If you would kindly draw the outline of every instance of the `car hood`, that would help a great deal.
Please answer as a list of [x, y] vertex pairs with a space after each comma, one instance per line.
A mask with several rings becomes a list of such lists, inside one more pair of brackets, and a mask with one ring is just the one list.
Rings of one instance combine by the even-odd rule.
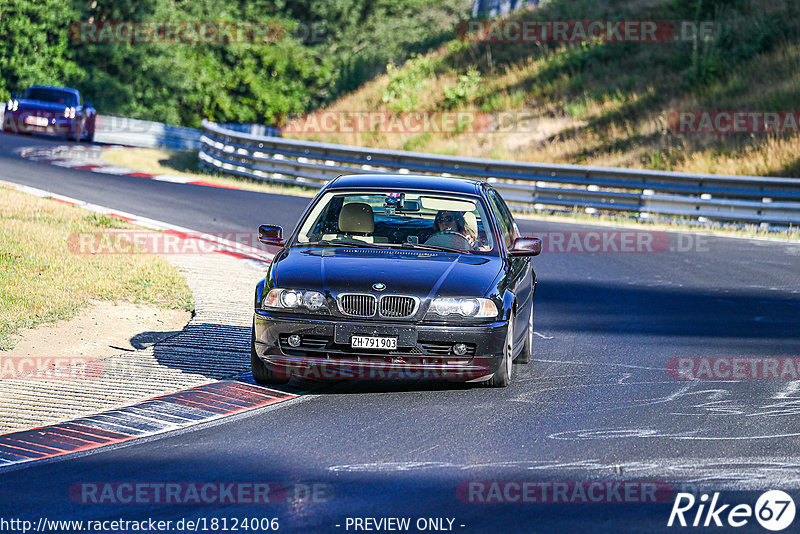
[[487, 293], [501, 269], [502, 259], [496, 257], [433, 251], [422, 251], [390, 249], [294, 247], [275, 261], [271, 273], [275, 287], [298, 289], [320, 289], [337, 294], [343, 292], [374, 292], [372, 285], [379, 282], [386, 285], [385, 294], [405, 294], [424, 298], [430, 296], [482, 296]]
[[[49, 102], [35, 100], [19, 99], [19, 111], [34, 111], [57, 112], [63, 113], [67, 105]], [[76, 109], [80, 109], [80, 106], [76, 106]]]

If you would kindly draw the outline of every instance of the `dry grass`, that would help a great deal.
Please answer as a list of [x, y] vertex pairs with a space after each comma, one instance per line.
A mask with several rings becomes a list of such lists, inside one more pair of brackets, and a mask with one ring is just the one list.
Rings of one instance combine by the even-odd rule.
[[221, 176], [203, 173], [198, 170], [198, 159], [196, 151], [171, 151], [159, 149], [134, 148], [104, 150], [103, 158], [111, 164], [153, 174], [166, 174], [188, 178], [225, 187], [233, 187], [252, 191], [306, 197], [312, 197], [317, 191], [307, 188], [277, 185], [255, 179], [250, 180], [233, 176]]
[[149, 254], [107, 254], [89, 255], [72, 253], [67, 246], [68, 235], [79, 232], [96, 232], [114, 228], [135, 228], [128, 223], [46, 199], [42, 199], [0, 186], [0, 350], [13, 347], [15, 331], [74, 316], [92, 300], [126, 301], [136, 303], [148, 303], [167, 308], [192, 310], [193, 297], [183, 277], [165, 259]]

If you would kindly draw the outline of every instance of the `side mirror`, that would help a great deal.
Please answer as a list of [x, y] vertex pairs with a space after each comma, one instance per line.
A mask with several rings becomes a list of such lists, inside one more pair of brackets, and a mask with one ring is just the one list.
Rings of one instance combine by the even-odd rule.
[[269, 245], [283, 247], [286, 241], [282, 238], [282, 227], [274, 225], [261, 225], [259, 228], [259, 241], [264, 244]]
[[513, 248], [509, 252], [509, 256], [522, 257], [532, 257], [540, 254], [542, 250], [542, 242], [540, 238], [530, 237], [522, 237], [515, 239]]

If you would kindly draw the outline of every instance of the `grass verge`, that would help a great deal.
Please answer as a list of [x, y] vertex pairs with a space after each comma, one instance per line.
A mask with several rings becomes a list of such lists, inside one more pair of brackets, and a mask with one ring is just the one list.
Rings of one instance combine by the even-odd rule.
[[233, 187], [258, 192], [307, 197], [313, 197], [317, 190], [296, 186], [276, 184], [254, 179], [204, 173], [198, 170], [198, 158], [197, 151], [172, 151], [160, 149], [134, 148], [104, 150], [103, 158], [111, 164], [153, 174], [167, 174], [189, 178], [225, 187]]
[[126, 301], [136, 303], [147, 303], [167, 308], [192, 310], [194, 306], [193, 296], [181, 274], [161, 257], [149, 254], [105, 254], [89, 255], [72, 253], [67, 246], [68, 235], [78, 232], [96, 232], [111, 229], [136, 228], [126, 222], [27, 194], [0, 185], [0, 350], [11, 349], [15, 343], [15, 334], [21, 329], [73, 317], [92, 300]]

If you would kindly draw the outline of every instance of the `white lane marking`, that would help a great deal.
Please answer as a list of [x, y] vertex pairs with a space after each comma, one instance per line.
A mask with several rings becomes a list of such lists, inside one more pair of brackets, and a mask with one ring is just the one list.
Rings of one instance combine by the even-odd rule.
[[603, 475], [623, 473], [635, 473], [635, 477], [672, 481], [682, 487], [688, 484], [713, 484], [720, 489], [761, 489], [774, 486], [800, 488], [800, 457], [773, 457], [677, 458], [671, 457], [624, 461], [606, 461], [596, 458], [563, 462], [556, 460], [532, 460], [512, 462], [503, 461], [483, 463], [419, 462], [415, 466], [410, 462], [384, 462], [330, 466], [327, 470], [335, 472], [389, 472], [395, 470], [406, 471], [410, 469], [424, 470], [437, 469], [450, 469], [459, 471], [517, 469], [528, 471], [560, 471], [566, 480], [589, 473]]
[[665, 371], [665, 367], [652, 367], [606, 362], [589, 362], [577, 360], [575, 361], [553, 360], [549, 359], [537, 358], [534, 361], [546, 363], [554, 363], [574, 365], [599, 366], [608, 367], [616, 367], [648, 370], [661, 371]]
[[547, 336], [538, 332], [534, 331], [533, 334], [543, 339], [554, 339], [554, 336]]
[[776, 439], [800, 436], [800, 433], [790, 433], [768, 434], [749, 436], [707, 436], [697, 435], [698, 430], [682, 434], [678, 433], [661, 433], [658, 429], [648, 428], [598, 428], [569, 431], [556, 433], [547, 436], [551, 439], [574, 441], [605, 440], [624, 438], [649, 438], [683, 440], [714, 441], [731, 441], [764, 440]]
[[457, 464], [453, 464], [448, 462], [421, 462], [407, 461], [405, 462], [381, 462], [362, 464], [341, 465], [328, 467], [328, 471], [339, 472], [381, 472], [404, 471], [449, 467], [457, 467]]
[[102, 167], [97, 167], [89, 170], [93, 172], [100, 174], [125, 175], [126, 175], [132, 172], [130, 169], [122, 167], [110, 166], [104, 166]]
[[168, 182], [185, 184], [198, 179], [192, 178], [164, 174], [166, 175], [154, 175], [152, 179], [155, 180]]

